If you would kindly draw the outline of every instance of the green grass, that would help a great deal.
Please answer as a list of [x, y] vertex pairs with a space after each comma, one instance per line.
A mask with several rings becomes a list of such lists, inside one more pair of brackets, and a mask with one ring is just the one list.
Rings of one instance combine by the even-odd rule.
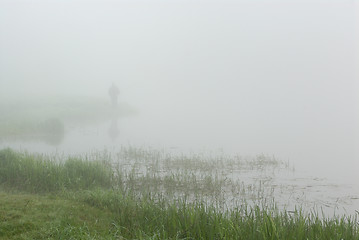
[[264, 210], [258, 207], [247, 207], [224, 213], [219, 211], [214, 208], [200, 203], [190, 204], [184, 201], [172, 202], [164, 202], [149, 198], [136, 199], [129, 195], [125, 195], [120, 192], [111, 190], [95, 190], [74, 193], [70, 196], [60, 195], [58, 196], [0, 192], [0, 239], [260, 239], [358, 239], [359, 235], [357, 223], [355, 219], [342, 218], [322, 220], [314, 216], [305, 216], [298, 212], [293, 215], [286, 213], [281, 213], [272, 209]]
[[105, 211], [81, 202], [58, 197], [19, 193], [10, 193], [1, 191], [0, 194], [0, 239], [101, 239], [107, 235], [109, 240], [114, 234], [115, 229], [113, 223], [114, 214], [109, 211]]
[[32, 155], [25, 153], [18, 153], [9, 149], [0, 150], [0, 183], [4, 188], [11, 189], [16, 189], [32, 193], [45, 193], [54, 192], [62, 190], [68, 190], [91, 189], [99, 187], [106, 188], [112, 188], [113, 172], [109, 163], [105, 161], [88, 161], [76, 158], [69, 158], [65, 161], [57, 161], [46, 158], [46, 156], [36, 155]]
[[[277, 209], [275, 205], [264, 201], [255, 205], [250, 205], [243, 202], [230, 208], [219, 208], [211, 202], [206, 201], [206, 194], [203, 189], [212, 188], [216, 191], [223, 189], [228, 183], [218, 184], [216, 178], [196, 178], [185, 182], [187, 171], [209, 173], [213, 171], [210, 160], [205, 168], [199, 171], [197, 164], [189, 162], [188, 158], [179, 159], [160, 152], [149, 154], [151, 151], [127, 148], [116, 156], [136, 164], [147, 161], [149, 165], [141, 166], [150, 170], [141, 173], [138, 167], [129, 166], [127, 170], [123, 165], [120, 169], [109, 160], [115, 157], [106, 152], [85, 157], [62, 159], [16, 152], [9, 149], [0, 150], [0, 239], [260, 239], [359, 239], [358, 220], [357, 216], [322, 218], [315, 212], [305, 214], [300, 210], [289, 212]], [[150, 176], [164, 165], [164, 161], [175, 161], [180, 172], [172, 178], [161, 172], [155, 176]], [[178, 193], [169, 197], [165, 189], [165, 184], [174, 187], [174, 191]], [[266, 164], [275, 160], [259, 157]], [[195, 198], [187, 193], [192, 191], [199, 191]], [[248, 166], [255, 166], [258, 162], [256, 157]], [[242, 160], [233, 165], [245, 165], [247, 161]], [[188, 191], [184, 183], [193, 184]], [[221, 159], [216, 157], [212, 160], [220, 163]], [[131, 154], [135, 154], [138, 160], [131, 158]], [[277, 161], [270, 166], [278, 166]], [[150, 159], [157, 160], [151, 163]]]

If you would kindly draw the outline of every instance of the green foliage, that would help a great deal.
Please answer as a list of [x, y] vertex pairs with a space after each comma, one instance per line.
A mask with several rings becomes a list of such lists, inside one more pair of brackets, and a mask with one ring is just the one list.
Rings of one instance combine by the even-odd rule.
[[281, 212], [273, 207], [267, 208], [263, 206], [248, 206], [244, 205], [235, 210], [221, 211], [200, 201], [189, 203], [184, 199], [173, 202], [169, 202], [164, 199], [153, 198], [149, 197], [137, 198], [133, 195], [117, 191], [89, 191], [79, 194], [77, 198], [93, 207], [99, 208], [105, 211], [110, 211], [115, 214], [115, 230], [126, 239], [248, 239], [258, 240], [275, 239], [359, 239], [357, 218], [348, 218], [320, 219], [315, 215], [304, 216], [300, 210], [293, 213]]
[[25, 191], [33, 193], [40, 193], [53, 192], [61, 190], [70, 190], [91, 189], [99, 187], [108, 188], [112, 186], [113, 175], [111, 167], [109, 163], [102, 161], [87, 161], [74, 158], [70, 158], [63, 163], [48, 159], [42, 156], [37, 156], [24, 153], [17, 153], [9, 149], [0, 150], [0, 183], [3, 187]]
[[[305, 215], [300, 209], [293, 212], [280, 211], [273, 205], [265, 203], [254, 205], [243, 204], [227, 209], [219, 208], [205, 201], [199, 194], [196, 199], [189, 199], [187, 195], [180, 195], [171, 199], [162, 194], [160, 189], [150, 185], [162, 184], [163, 179], [170, 179], [172, 186], [183, 188], [183, 177], [174, 174], [172, 178], [151, 177], [150, 175], [138, 175], [134, 171], [124, 174], [119, 170], [114, 175], [108, 155], [95, 155], [96, 160], [69, 158], [64, 161], [52, 160], [48, 157], [15, 152], [10, 149], [0, 150], [0, 183], [3, 189], [0, 193], [0, 239], [246, 239], [261, 240], [274, 239], [359, 239], [358, 220], [356, 216], [327, 218], [319, 218], [315, 212]], [[204, 178], [203, 182], [193, 188], [210, 188], [219, 189], [216, 178]], [[196, 185], [197, 178], [184, 183]], [[199, 168], [192, 164], [189, 168]], [[191, 163], [184, 163], [183, 168]], [[23, 192], [43, 194], [27, 194]]]
[[0, 239], [85, 239], [110, 239], [115, 235], [111, 232], [113, 224], [113, 214], [109, 212], [98, 209], [85, 204], [78, 201], [68, 200], [64, 198], [51, 195], [47, 196], [31, 194], [15, 193], [5, 193], [0, 190]]

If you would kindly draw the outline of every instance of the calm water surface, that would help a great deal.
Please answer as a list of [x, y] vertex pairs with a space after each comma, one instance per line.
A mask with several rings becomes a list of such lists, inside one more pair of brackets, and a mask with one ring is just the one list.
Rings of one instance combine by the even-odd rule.
[[[284, 191], [276, 193], [286, 206], [301, 205], [308, 209], [314, 207], [323, 208], [327, 214], [338, 213], [356, 214], [359, 208], [359, 177], [357, 173], [359, 168], [359, 153], [355, 131], [350, 134], [346, 134], [346, 127], [339, 127], [336, 134], [337, 138], [328, 139], [330, 133], [318, 134], [293, 127], [288, 133], [288, 126], [278, 126], [272, 123], [269, 128], [261, 126], [247, 128], [246, 119], [237, 118], [213, 117], [203, 114], [187, 114], [168, 109], [164, 115], [162, 111], [152, 108], [132, 116], [115, 118], [93, 125], [74, 126], [66, 125], [66, 132], [62, 139], [56, 142], [50, 142], [45, 139], [8, 139], [0, 142], [0, 148], [6, 147], [33, 152], [48, 153], [83, 154], [98, 150], [119, 151], [121, 146], [149, 147], [175, 153], [196, 153], [200, 152], [213, 153], [239, 154], [245, 156], [255, 156], [262, 153], [283, 161], [288, 161], [294, 171], [287, 171], [271, 176], [273, 186], [286, 186]], [[249, 182], [257, 178], [253, 172], [243, 178]]]

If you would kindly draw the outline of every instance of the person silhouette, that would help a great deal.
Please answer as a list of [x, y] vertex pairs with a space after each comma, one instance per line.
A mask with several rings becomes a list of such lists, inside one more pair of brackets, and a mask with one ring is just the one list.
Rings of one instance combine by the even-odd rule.
[[117, 86], [113, 83], [112, 83], [111, 87], [109, 89], [108, 93], [110, 97], [111, 101], [112, 107], [116, 108], [118, 105], [118, 100], [119, 90]]

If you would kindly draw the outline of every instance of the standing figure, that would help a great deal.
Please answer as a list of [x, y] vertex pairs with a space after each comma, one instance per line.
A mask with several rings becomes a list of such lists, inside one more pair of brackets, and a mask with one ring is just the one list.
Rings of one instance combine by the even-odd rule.
[[118, 100], [119, 90], [117, 86], [113, 83], [112, 83], [111, 87], [110, 87], [108, 92], [110, 97], [112, 106], [115, 108], [118, 106]]

